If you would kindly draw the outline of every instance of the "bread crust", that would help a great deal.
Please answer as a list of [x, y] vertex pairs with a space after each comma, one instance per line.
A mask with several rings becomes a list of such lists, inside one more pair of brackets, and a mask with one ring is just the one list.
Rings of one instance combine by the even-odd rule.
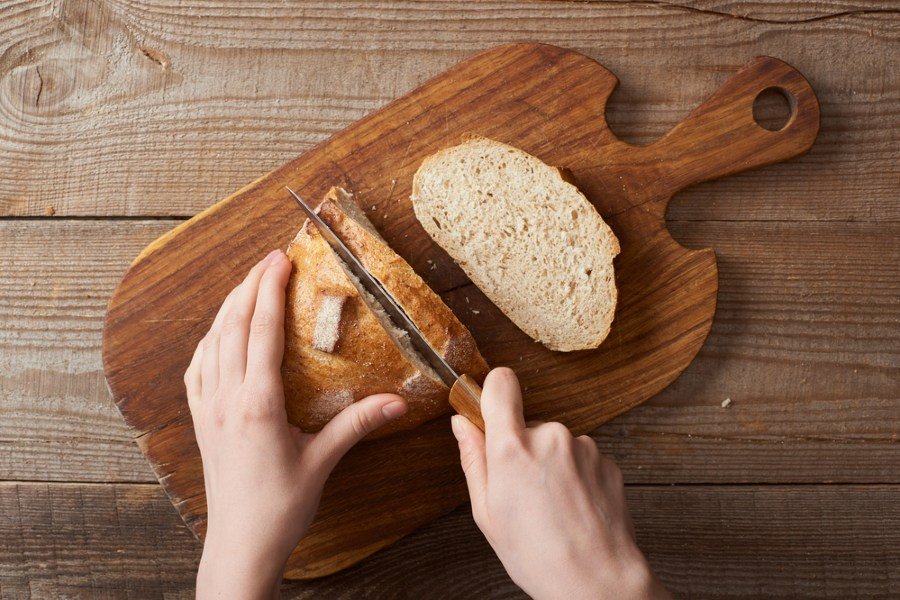
[[[311, 222], [307, 221], [288, 247], [287, 254], [294, 267], [287, 287], [287, 309], [285, 319], [285, 351], [282, 369], [288, 420], [306, 432], [318, 431], [344, 407], [371, 394], [385, 392], [399, 393], [408, 401], [409, 411], [406, 416], [377, 431], [372, 438], [411, 428], [447, 412], [449, 389], [432, 374], [424, 373], [414, 365], [377, 319], [346, 274], [339, 259]], [[354, 204], [349, 194], [339, 188], [332, 188], [318, 208], [318, 214], [394, 297], [433, 346], [459, 371], [483, 379], [488, 367], [471, 335], [450, 310], [405, 261], [390, 249]], [[345, 297], [339, 328], [339, 339], [330, 353], [314, 348], [316, 311], [323, 295]]]

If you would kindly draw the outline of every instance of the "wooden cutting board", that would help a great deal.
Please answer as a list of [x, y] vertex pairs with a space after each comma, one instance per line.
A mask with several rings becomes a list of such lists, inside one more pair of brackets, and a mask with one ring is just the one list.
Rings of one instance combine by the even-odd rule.
[[[306, 198], [317, 201], [334, 184], [350, 190], [384, 237], [442, 297], [471, 330], [489, 364], [512, 366], [521, 377], [529, 419], [560, 420], [579, 435], [642, 403], [671, 383], [696, 355], [710, 329], [716, 305], [717, 271], [713, 250], [685, 250], [668, 235], [664, 215], [671, 195], [690, 185], [794, 157], [810, 149], [819, 127], [819, 107], [813, 91], [802, 75], [785, 63], [767, 56], [754, 59], [660, 141], [642, 148], [620, 142], [605, 124], [605, 103], [618, 81], [592, 58], [548, 45], [518, 44], [492, 49], [467, 60], [223, 200], [148, 246], [130, 267], [110, 301], [103, 339], [104, 370], [116, 403], [177, 510], [198, 537], [204, 534], [206, 510], [201, 466], [182, 383], [193, 349], [207, 330], [222, 300], [253, 264], [274, 247], [285, 247], [305, 219], [283, 188], [288, 184]], [[524, 335], [475, 288], [442, 250], [433, 244], [415, 219], [409, 199], [413, 174], [424, 157], [459, 140], [470, 132], [513, 144], [553, 165], [566, 167], [620, 239], [622, 252], [615, 262], [620, 301], [610, 336], [598, 350], [569, 353], [551, 352]], [[348, 566], [450, 510], [467, 498], [448, 419], [440, 418], [406, 433], [357, 446], [342, 462], [328, 482], [316, 520], [288, 563], [286, 577], [319, 577]], [[777, 86], [790, 98], [792, 117], [779, 132], [768, 131], [753, 121], [753, 103], [760, 91]]]

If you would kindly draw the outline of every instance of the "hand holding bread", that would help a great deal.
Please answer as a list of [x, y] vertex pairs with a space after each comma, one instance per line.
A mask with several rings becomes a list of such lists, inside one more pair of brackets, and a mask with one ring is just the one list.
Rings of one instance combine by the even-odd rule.
[[393, 394], [379, 394], [363, 398], [342, 410], [316, 434], [305, 432], [288, 424], [280, 367], [283, 358], [285, 291], [292, 265], [282, 251], [275, 251], [254, 267], [242, 283], [228, 295], [203, 341], [198, 345], [184, 379], [193, 424], [202, 459], [208, 515], [205, 544], [197, 582], [198, 597], [272, 597], [279, 584], [284, 563], [312, 521], [325, 481], [338, 461], [355, 443], [385, 424], [404, 415], [408, 407], [402, 398]]

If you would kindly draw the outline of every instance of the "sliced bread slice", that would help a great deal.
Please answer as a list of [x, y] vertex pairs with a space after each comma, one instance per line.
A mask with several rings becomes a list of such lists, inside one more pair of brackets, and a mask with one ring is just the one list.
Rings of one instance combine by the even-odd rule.
[[595, 348], [607, 337], [615, 312], [617, 297], [613, 260], [620, 250], [617, 238], [586, 197], [555, 168], [515, 147], [481, 137], [472, 137], [463, 143], [441, 151], [425, 159], [415, 175], [411, 198], [416, 216], [429, 235], [461, 266], [472, 281], [523, 331], [552, 350], [567, 351]]
[[[375, 437], [410, 428], [446, 412], [449, 391], [432, 369], [413, 348], [406, 333], [395, 326], [334, 253], [313, 224], [307, 222], [288, 247], [288, 255], [295, 267], [288, 285], [285, 327], [285, 354], [282, 368], [289, 421], [306, 431], [317, 431], [344, 407], [370, 394], [381, 392], [395, 392], [407, 398], [410, 409], [405, 417], [376, 432]], [[317, 209], [321, 217], [397, 300], [433, 346], [458, 370], [483, 377], [488, 369], [470, 333], [406, 262], [391, 250], [345, 191], [334, 187]]]

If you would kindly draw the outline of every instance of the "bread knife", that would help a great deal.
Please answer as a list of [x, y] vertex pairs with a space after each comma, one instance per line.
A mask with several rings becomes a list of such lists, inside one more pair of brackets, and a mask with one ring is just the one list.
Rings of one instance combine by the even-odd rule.
[[312, 208], [291, 189], [286, 188], [316, 227], [338, 257], [344, 262], [366, 291], [370, 293], [389, 316], [394, 325], [398, 327], [407, 334], [414, 348], [436, 372], [445, 385], [450, 388], [449, 403], [458, 413], [464, 416], [483, 431], [485, 427], [480, 408], [480, 400], [482, 389], [475, 379], [466, 374], [459, 375], [447, 361], [433, 348], [409, 316], [381, 283], [365, 268], [363, 264]]

